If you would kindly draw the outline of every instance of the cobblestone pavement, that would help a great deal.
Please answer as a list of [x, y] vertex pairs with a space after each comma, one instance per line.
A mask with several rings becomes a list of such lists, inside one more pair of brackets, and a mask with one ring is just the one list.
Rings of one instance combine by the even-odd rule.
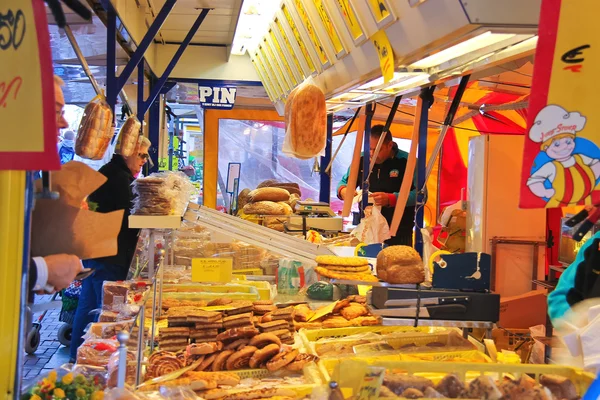
[[[60, 308], [48, 311], [42, 322], [42, 328], [40, 332], [40, 344], [35, 354], [31, 355], [25, 354], [23, 369], [23, 383], [26, 384], [36, 381], [38, 377], [63, 364], [68, 362], [69, 358], [69, 348], [62, 345], [58, 340], [58, 331], [63, 323], [59, 321]], [[35, 303], [38, 304], [50, 302], [52, 296], [36, 296]], [[34, 316], [33, 321], [35, 322], [40, 314]]]

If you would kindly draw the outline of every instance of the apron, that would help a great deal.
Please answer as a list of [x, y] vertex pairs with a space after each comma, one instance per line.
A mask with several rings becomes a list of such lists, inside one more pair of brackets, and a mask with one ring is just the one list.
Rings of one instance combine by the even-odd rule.
[[574, 155], [575, 163], [573, 166], [565, 168], [561, 162], [557, 161], [553, 161], [556, 171], [556, 175], [552, 185], [556, 193], [549, 201], [546, 207], [552, 208], [573, 205], [584, 204], [588, 205], [592, 203], [590, 195], [594, 188], [596, 179], [594, 173], [590, 167], [584, 163], [580, 155]]
[[600, 243], [600, 239], [594, 239], [594, 243], [587, 247], [584, 254], [584, 261], [578, 265], [573, 288], [567, 294], [567, 301], [571, 307], [580, 302], [587, 299], [600, 297], [600, 251], [599, 247]]

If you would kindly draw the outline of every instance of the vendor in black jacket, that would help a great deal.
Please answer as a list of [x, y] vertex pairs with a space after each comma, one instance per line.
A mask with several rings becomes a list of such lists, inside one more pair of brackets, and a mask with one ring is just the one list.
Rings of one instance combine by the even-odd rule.
[[[370, 145], [370, 158], [375, 164], [369, 179], [369, 189], [375, 205], [381, 206], [382, 215], [386, 218], [387, 222], [391, 224], [398, 195], [403, 179], [407, 163], [408, 153], [401, 151], [392, 139], [392, 134], [388, 131], [384, 133], [384, 125], [376, 125], [371, 128]], [[415, 214], [416, 192], [413, 178], [410, 195], [396, 236], [386, 241], [387, 245], [403, 245], [412, 246], [413, 240], [413, 231]], [[346, 194], [355, 197], [358, 183], [349, 183], [350, 168], [339, 183], [337, 192], [340, 199], [345, 199]], [[385, 133], [383, 144], [376, 160], [372, 160], [379, 139]], [[361, 156], [358, 176], [360, 181], [363, 174], [363, 160]]]
[[137, 154], [127, 157], [115, 154], [109, 163], [100, 168], [99, 172], [106, 176], [107, 180], [102, 186], [89, 196], [88, 201], [91, 206], [96, 206], [96, 212], [106, 213], [118, 210], [125, 210], [121, 228], [117, 238], [118, 246], [118, 253], [114, 256], [84, 261], [85, 267], [93, 269], [95, 273], [83, 281], [78, 305], [74, 319], [70, 352], [72, 361], [76, 359], [77, 349], [83, 341], [81, 338], [87, 325], [95, 320], [96, 315], [88, 314], [93, 310], [101, 308], [102, 304], [103, 285], [104, 281], [114, 281], [125, 280], [136, 249], [138, 230], [128, 228], [128, 218], [134, 197], [131, 184], [149, 157], [148, 152], [151, 143], [144, 137]]

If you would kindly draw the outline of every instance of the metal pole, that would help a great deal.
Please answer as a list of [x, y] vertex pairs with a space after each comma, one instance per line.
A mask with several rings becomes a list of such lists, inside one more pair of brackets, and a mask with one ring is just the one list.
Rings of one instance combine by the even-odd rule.
[[81, 65], [86, 75], [90, 80], [96, 94], [101, 94], [101, 89], [96, 80], [93, 76], [89, 68], [89, 66], [85, 58], [82, 53], [80, 48], [75, 38], [69, 25], [66, 25], [63, 29]]
[[435, 90], [435, 86], [422, 89], [420, 96], [422, 99], [422, 107], [419, 124], [419, 141], [417, 157], [417, 206], [415, 219], [416, 233], [415, 248], [421, 255], [423, 251], [423, 238], [420, 230], [423, 226], [424, 215], [425, 191], [418, 188], [424, 188], [426, 180], [426, 163], [427, 147], [428, 121], [429, 109], [434, 101], [433, 94]]
[[137, 361], [136, 382], [136, 386], [139, 386], [141, 382], [141, 375], [143, 355], [144, 351], [143, 350], [144, 337], [145, 329], [145, 307], [146, 303], [145, 301], [141, 308], [140, 306], [140, 311], [138, 315], [139, 320], [138, 323], [138, 332], [137, 355]]
[[119, 343], [118, 354], [117, 384], [117, 388], [123, 388], [125, 387], [127, 367], [128, 360], [127, 359], [127, 343], [130, 336], [128, 332], [123, 331], [117, 334], [117, 339]]
[[137, 101], [137, 117], [140, 122], [144, 122], [144, 89], [145, 73], [144, 75], [145, 63], [143, 58], [138, 66]]
[[107, 91], [106, 96], [107, 101], [113, 113], [113, 117], [115, 114], [115, 109], [118, 90], [118, 79], [116, 75], [116, 37], [117, 31], [116, 20], [117, 18], [116, 13], [112, 7], [110, 7], [106, 10], [107, 16], [107, 66], [106, 87]]
[[362, 209], [364, 214], [364, 210], [368, 205], [368, 199], [369, 185], [368, 178], [370, 162], [370, 145], [371, 129], [372, 119], [374, 114], [374, 110], [373, 103], [367, 103], [365, 117], [366, 115], [365, 124], [364, 134], [363, 151], [363, 174], [362, 181], [363, 179], [362, 191], [363, 189], [362, 197]]
[[[152, 145], [150, 153], [149, 153], [151, 158], [154, 165], [149, 171], [152, 172], [157, 172], [159, 163], [158, 160], [159, 154], [158, 149], [159, 143], [160, 129], [161, 131], [160, 120], [161, 111], [160, 106], [160, 99], [156, 99], [152, 104], [149, 110], [148, 129], [149, 140], [151, 141]], [[152, 87], [153, 85], [149, 86]]]
[[331, 176], [328, 172], [324, 170], [329, 164], [331, 159], [332, 153], [332, 145], [333, 123], [333, 114], [327, 114], [327, 135], [326, 142], [325, 155], [321, 159], [320, 184], [320, 201], [326, 203], [330, 203], [331, 187]]

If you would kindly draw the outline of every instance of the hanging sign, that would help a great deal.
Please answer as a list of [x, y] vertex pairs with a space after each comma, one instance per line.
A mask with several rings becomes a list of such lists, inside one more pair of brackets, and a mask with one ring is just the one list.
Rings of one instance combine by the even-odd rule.
[[0, 118], [3, 133], [0, 142], [0, 170], [58, 170], [60, 166], [57, 149], [57, 135], [53, 73], [48, 28], [44, 3], [40, 0], [3, 0], [0, 4]]
[[371, 38], [371, 40], [377, 50], [378, 55], [383, 78], [384, 78], [384, 84], [392, 80], [394, 75], [394, 59], [392, 47], [390, 43], [384, 30], [380, 30], [375, 34]]
[[305, 8], [300, 0], [293, 0], [303, 25], [308, 33], [309, 38], [312, 43], [322, 65], [328, 64], [329, 62], [327, 55], [319, 39], [316, 34], [315, 29], [309, 18]]
[[199, 101], [202, 107], [206, 109], [232, 109], [234, 106], [237, 92], [237, 88], [226, 86], [198, 86], [198, 91]]
[[600, 83], [596, 77], [597, 70], [600, 65], [600, 37], [597, 33], [596, 15], [600, 10], [600, 4], [595, 0], [564, 1], [560, 0], [543, 0], [539, 28], [539, 34], [528, 114], [528, 131], [525, 140], [521, 185], [520, 206], [524, 208], [560, 207], [600, 203], [600, 116], [597, 111], [600, 105], [598, 94]]
[[340, 11], [348, 29], [356, 45], [360, 44], [365, 38], [364, 34], [352, 5], [349, 0], [336, 0], [336, 3]]
[[289, 25], [290, 28], [293, 34], [297, 44], [300, 49], [303, 56], [308, 66], [311, 73], [316, 71], [314, 64], [309, 54], [305, 44], [291, 15], [289, 11], [284, 4], [281, 9], [284, 16]]

